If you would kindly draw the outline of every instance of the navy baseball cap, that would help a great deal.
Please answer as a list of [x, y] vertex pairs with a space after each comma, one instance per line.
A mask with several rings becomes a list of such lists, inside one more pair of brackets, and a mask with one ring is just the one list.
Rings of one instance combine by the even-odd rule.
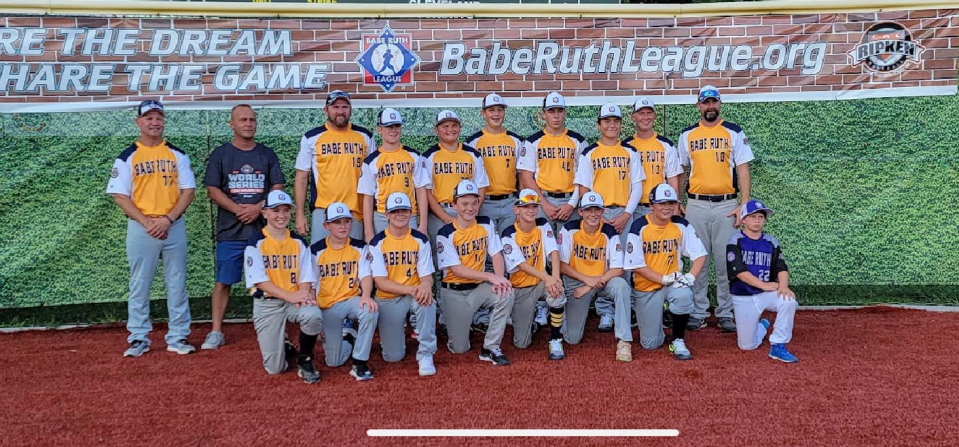
[[141, 117], [147, 113], [154, 110], [159, 111], [161, 115], [165, 115], [164, 107], [160, 101], [154, 100], [143, 100], [138, 107], [138, 117]]
[[702, 87], [699, 91], [698, 98], [698, 102], [702, 102], [709, 98], [713, 98], [717, 100], [717, 101], [721, 101], [721, 96], [719, 90], [715, 86], [707, 85]]
[[740, 220], [751, 214], [758, 212], [764, 212], [767, 218], [771, 216], [775, 212], [771, 209], [762, 202], [758, 200], [752, 199], [742, 206], [740, 213]]

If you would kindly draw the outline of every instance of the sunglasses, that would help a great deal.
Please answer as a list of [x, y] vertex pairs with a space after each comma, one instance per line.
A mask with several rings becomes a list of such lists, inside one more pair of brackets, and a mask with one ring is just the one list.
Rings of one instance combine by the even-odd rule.
[[518, 206], [531, 205], [536, 205], [540, 204], [540, 200], [539, 196], [535, 195], [528, 195], [522, 196], [518, 199]]

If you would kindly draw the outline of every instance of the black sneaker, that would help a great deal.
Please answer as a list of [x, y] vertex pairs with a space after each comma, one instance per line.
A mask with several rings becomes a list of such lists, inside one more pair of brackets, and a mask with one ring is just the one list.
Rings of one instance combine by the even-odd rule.
[[371, 370], [366, 363], [353, 364], [350, 374], [353, 377], [358, 381], [367, 381], [373, 379], [373, 374]]
[[696, 331], [700, 330], [706, 326], [706, 320], [693, 317], [690, 317], [687, 326], [687, 330]]
[[496, 366], [505, 366], [510, 365], [510, 361], [500, 349], [496, 349], [490, 350], [483, 348], [480, 353], [479, 359], [483, 361], [488, 361], [492, 363]]
[[718, 325], [721, 332], [725, 333], [736, 332], [737, 328], [732, 318], [718, 318]]
[[298, 372], [298, 376], [303, 379], [305, 383], [310, 384], [319, 382], [321, 379], [319, 372], [314, 368], [312, 356], [299, 356], [297, 362]]

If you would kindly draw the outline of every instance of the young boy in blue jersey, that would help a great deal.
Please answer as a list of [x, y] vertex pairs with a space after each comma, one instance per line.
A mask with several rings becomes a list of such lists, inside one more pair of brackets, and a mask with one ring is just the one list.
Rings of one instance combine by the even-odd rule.
[[771, 346], [769, 357], [788, 363], [798, 362], [798, 358], [788, 351], [786, 346], [791, 340], [794, 316], [797, 308], [796, 294], [789, 288], [789, 273], [778, 240], [762, 231], [767, 219], [774, 211], [758, 200], [750, 200], [741, 209], [742, 228], [730, 237], [727, 247], [727, 268], [736, 324], [738, 328], [738, 344], [741, 350], [753, 350], [761, 345], [770, 325], [768, 320], [760, 319], [763, 311], [777, 312], [772, 334], [769, 339]]

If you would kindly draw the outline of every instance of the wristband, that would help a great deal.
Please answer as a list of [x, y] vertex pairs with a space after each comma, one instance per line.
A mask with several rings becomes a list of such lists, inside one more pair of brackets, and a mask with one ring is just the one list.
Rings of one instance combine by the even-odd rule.
[[169, 217], [168, 215], [164, 215], [164, 217], [168, 220], [171, 225], [174, 223], [174, 220]]

